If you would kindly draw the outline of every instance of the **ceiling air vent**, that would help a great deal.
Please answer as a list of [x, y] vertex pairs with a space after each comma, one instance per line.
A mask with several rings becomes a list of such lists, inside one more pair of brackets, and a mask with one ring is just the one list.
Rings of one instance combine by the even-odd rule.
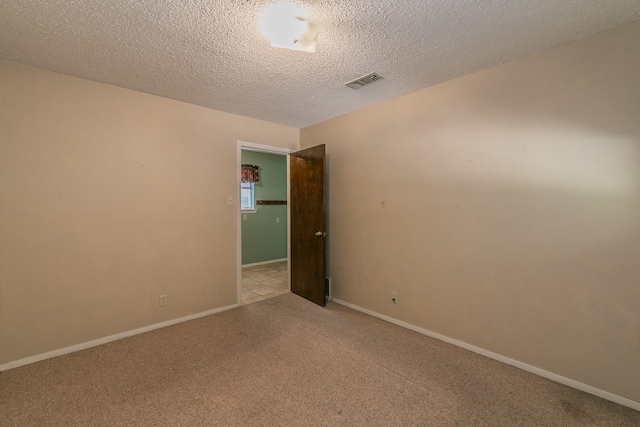
[[345, 83], [345, 86], [356, 90], [382, 79], [385, 79], [378, 74], [373, 72], [352, 81]]

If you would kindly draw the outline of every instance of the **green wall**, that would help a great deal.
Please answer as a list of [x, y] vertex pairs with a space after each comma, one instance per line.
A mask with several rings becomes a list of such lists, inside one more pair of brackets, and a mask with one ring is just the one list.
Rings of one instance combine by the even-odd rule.
[[[287, 205], [256, 205], [257, 213], [247, 213], [244, 221], [244, 213], [242, 213], [242, 265], [287, 258]], [[242, 163], [254, 164], [259, 166], [261, 183], [255, 185], [255, 200], [287, 200], [287, 156], [242, 150]], [[279, 224], [275, 221], [279, 217]]]

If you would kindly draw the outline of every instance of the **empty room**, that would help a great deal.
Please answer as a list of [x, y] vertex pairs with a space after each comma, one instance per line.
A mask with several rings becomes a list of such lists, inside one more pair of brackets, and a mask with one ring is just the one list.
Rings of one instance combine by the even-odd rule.
[[0, 426], [149, 426], [154, 425], [289, 426], [639, 426], [640, 418], [640, 0], [305, 1], [256, 0], [50, 1], [0, 2]]

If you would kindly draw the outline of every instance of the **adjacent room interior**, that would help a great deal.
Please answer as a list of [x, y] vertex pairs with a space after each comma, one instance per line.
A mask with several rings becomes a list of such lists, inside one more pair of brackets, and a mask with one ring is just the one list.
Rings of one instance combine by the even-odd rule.
[[[279, 366], [282, 397], [299, 409], [281, 409], [267, 395], [269, 376], [242, 377], [257, 396], [253, 408], [269, 407], [274, 420], [305, 421], [305, 396], [327, 399], [312, 411], [334, 414], [309, 425], [400, 425], [414, 417], [426, 424], [463, 423], [488, 393], [502, 402], [510, 392], [507, 372], [522, 389], [546, 378], [572, 389], [534, 395], [554, 423], [637, 425], [640, 421], [640, 20], [640, 6], [636, 0], [568, 2], [458, 2], [446, 7], [435, 2], [315, 2], [301, 21], [306, 32], [290, 43], [264, 39], [257, 22], [261, 8], [273, 2], [216, 2], [139, 4], [16, 2], [0, 6], [0, 405], [0, 425], [42, 423], [45, 415], [71, 417], [49, 400], [100, 365], [101, 357], [125, 357], [122, 367], [146, 373], [94, 413], [71, 401], [79, 415], [72, 423], [98, 425], [123, 421], [117, 411], [142, 414], [144, 422], [186, 423], [153, 407], [153, 396], [163, 394], [163, 371], [171, 386], [189, 390], [184, 400], [162, 397], [176, 407], [217, 407], [231, 415], [241, 389], [221, 387], [229, 401], [200, 396], [188, 384], [209, 384], [218, 378], [202, 361], [217, 363], [230, 383], [246, 370]], [[289, 292], [287, 156], [242, 149], [241, 163], [258, 166], [261, 181], [253, 183], [253, 205], [243, 209], [238, 153], [243, 141], [288, 152], [326, 144], [327, 269], [332, 301], [326, 308], [308, 307]], [[344, 362], [345, 375], [362, 372], [362, 386], [382, 399], [389, 390], [413, 403], [393, 421], [337, 406], [343, 391], [357, 407], [357, 381], [327, 391], [323, 378], [339, 381], [341, 367], [323, 365], [329, 359]], [[26, 403], [31, 390], [17, 386], [25, 369], [51, 393], [39, 395], [44, 405], [38, 419], [16, 409], [11, 395]], [[465, 377], [456, 388], [417, 379], [404, 389], [394, 382], [408, 372], [434, 376], [432, 363]], [[318, 363], [301, 381], [302, 364], [272, 359], [279, 343]], [[415, 412], [432, 395], [446, 396], [437, 408], [461, 415], [460, 420]], [[528, 406], [507, 420], [535, 426], [536, 408]], [[458, 360], [444, 342], [486, 357]], [[416, 354], [376, 341], [395, 335]], [[382, 367], [388, 390], [376, 389], [374, 366]], [[248, 404], [240, 420], [250, 424], [261, 418]], [[230, 337], [224, 332], [234, 321], [248, 328]], [[475, 370], [478, 365], [500, 378], [495, 385]], [[284, 340], [305, 333], [318, 338], [316, 342]], [[116, 384], [106, 371], [94, 381]], [[510, 416], [504, 408], [483, 420]], [[297, 329], [286, 325], [286, 316], [300, 320]], [[188, 354], [189, 337], [201, 353]], [[95, 388], [95, 401], [110, 390]], [[61, 371], [47, 373], [55, 359]], [[378, 333], [359, 328], [375, 323]], [[419, 340], [435, 338], [431, 348]]]
[[289, 291], [288, 258], [287, 195], [287, 155], [246, 149], [242, 149], [241, 158], [242, 177], [241, 182], [241, 224], [242, 304], [248, 304], [277, 296]]

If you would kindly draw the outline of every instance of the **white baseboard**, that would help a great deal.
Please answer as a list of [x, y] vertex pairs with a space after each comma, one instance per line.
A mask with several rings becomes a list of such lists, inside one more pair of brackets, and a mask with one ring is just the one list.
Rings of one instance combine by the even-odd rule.
[[350, 308], [422, 334], [454, 345], [487, 357], [548, 379], [573, 388], [613, 402], [636, 410], [640, 411], [640, 403], [614, 394], [536, 367], [469, 344], [402, 321], [358, 306], [332, 297], [332, 301]]
[[90, 341], [36, 355], [13, 361], [0, 365], [0, 372], [55, 357], [83, 350], [125, 338], [144, 333], [176, 324], [218, 313], [238, 307], [238, 303], [229, 306], [218, 308], [171, 320], [116, 334]]
[[260, 265], [264, 265], [274, 263], [285, 261], [289, 260], [287, 259], [289, 258], [281, 258], [283, 259], [279, 259], [271, 260], [260, 262], [248, 264], [243, 264], [242, 267], [243, 268], [251, 267]]

